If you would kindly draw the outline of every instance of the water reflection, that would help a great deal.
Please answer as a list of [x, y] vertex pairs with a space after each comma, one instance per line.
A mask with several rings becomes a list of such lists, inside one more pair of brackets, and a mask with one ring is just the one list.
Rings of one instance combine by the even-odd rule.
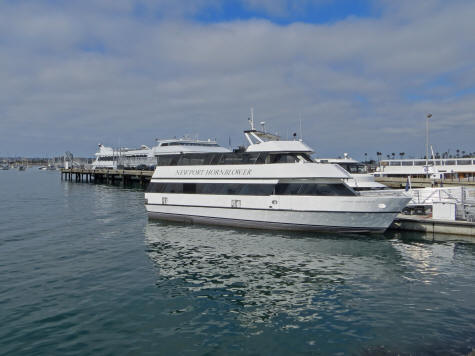
[[339, 302], [338, 299], [348, 281], [368, 289], [368, 282], [375, 279], [383, 280], [395, 273], [393, 260], [400, 260], [398, 250], [393, 248], [391, 242], [362, 236], [310, 236], [260, 232], [155, 223], [148, 223], [145, 233], [149, 256], [158, 268], [161, 283], [172, 280], [183, 282], [185, 288], [197, 296], [211, 299], [224, 298], [234, 305], [234, 311], [246, 325], [268, 321], [275, 316], [284, 314], [300, 322], [318, 319], [324, 313], [350, 313], [351, 303]]
[[[454, 350], [466, 350], [473, 340], [473, 318], [466, 313], [475, 307], [469, 296], [474, 294], [474, 272], [473, 244], [458, 240], [438, 241], [417, 235], [407, 236], [390, 233], [384, 236], [301, 234], [224, 229], [210, 227], [149, 222], [144, 229], [148, 255], [157, 269], [159, 291], [166, 294], [165, 298], [190, 300], [193, 309], [190, 313], [212, 316], [212, 320], [200, 319], [200, 323], [226, 322], [230, 325], [236, 322], [250, 332], [261, 333], [268, 327], [287, 333], [299, 328], [308, 337], [307, 343], [324, 341], [329, 345], [340, 345], [335, 350], [345, 352], [345, 345], [372, 345], [371, 340], [378, 340], [379, 344], [402, 353], [406, 350], [412, 352], [419, 341], [422, 329], [429, 351], [433, 351], [433, 345], [443, 344], [442, 351], [452, 355]], [[187, 313], [187, 308], [176, 312]]]
[[[411, 276], [405, 276], [409, 279], [418, 279], [428, 284], [432, 283], [435, 276], [442, 275], [445, 277], [451, 277], [455, 276], [459, 273], [472, 273], [472, 268], [475, 264], [473, 257], [475, 256], [475, 239], [471, 237], [459, 235], [438, 234], [415, 232], [391, 232], [390, 235], [394, 238], [393, 243], [393, 247], [402, 255], [405, 266], [410, 266]], [[456, 261], [462, 255], [463, 261]], [[460, 268], [454, 268], [460, 265]]]

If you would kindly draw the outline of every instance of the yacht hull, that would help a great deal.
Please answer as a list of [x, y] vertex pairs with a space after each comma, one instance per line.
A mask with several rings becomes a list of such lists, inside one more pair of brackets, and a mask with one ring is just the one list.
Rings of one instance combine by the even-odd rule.
[[362, 232], [379, 233], [384, 232], [394, 219], [398, 212], [378, 212], [318, 211], [300, 211], [269, 209], [254, 209], [238, 208], [182, 206], [160, 205], [146, 204], [149, 218], [176, 222], [196, 224], [205, 224], [275, 230], [310, 231], [356, 232]]

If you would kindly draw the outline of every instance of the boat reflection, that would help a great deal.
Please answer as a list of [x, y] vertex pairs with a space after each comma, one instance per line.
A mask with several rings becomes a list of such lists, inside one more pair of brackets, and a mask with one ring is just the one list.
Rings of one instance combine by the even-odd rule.
[[157, 268], [159, 277], [158, 285], [168, 289], [171, 294], [183, 289], [197, 297], [225, 301], [234, 307], [228, 312], [235, 313], [242, 323], [248, 326], [268, 321], [279, 315], [293, 319], [296, 323], [322, 319], [345, 317], [367, 303], [366, 297], [371, 298], [407, 283], [408, 278], [419, 278], [430, 281], [432, 270], [434, 278], [439, 273], [436, 266], [425, 266], [424, 261], [430, 257], [400, 246], [406, 244], [396, 239], [381, 237], [322, 235], [299, 235], [214, 228], [208, 227], [176, 224], [150, 223], [144, 228], [148, 255]]

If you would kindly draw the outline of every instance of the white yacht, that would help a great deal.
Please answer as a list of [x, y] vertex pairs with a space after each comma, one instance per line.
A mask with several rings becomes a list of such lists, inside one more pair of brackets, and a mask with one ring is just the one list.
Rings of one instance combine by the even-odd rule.
[[361, 196], [345, 183], [345, 179], [351, 178], [347, 172], [338, 165], [314, 163], [310, 155], [313, 151], [301, 141], [280, 141], [278, 137], [255, 129], [251, 118], [251, 129], [244, 132], [249, 144], [247, 148], [228, 153], [182, 154], [169, 157], [167, 161], [159, 161], [145, 195], [148, 217], [172, 221], [212, 224], [252, 228], [321, 231], [331, 230], [345, 232], [381, 232], [386, 230], [396, 216], [406, 205], [410, 199], [404, 196]]
[[159, 160], [167, 159], [165, 157], [173, 154], [188, 153], [213, 152], [230, 152], [230, 150], [219, 145], [214, 141], [210, 139], [206, 140], [201, 140], [186, 138], [170, 139], [162, 140], [156, 139], [157, 143], [154, 147], [150, 147], [143, 145], [139, 148], [132, 149], [126, 148], [115, 149], [99, 144], [99, 151], [95, 154], [96, 158], [91, 166], [94, 169], [106, 168], [111, 169], [123, 168], [128, 169], [149, 169], [153, 170]]
[[367, 167], [362, 163], [350, 157], [349, 157], [348, 153], [344, 153], [343, 158], [319, 158], [314, 161], [318, 163], [323, 163], [336, 164], [340, 166], [348, 172], [352, 177], [346, 180], [347, 184], [355, 190], [357, 191], [368, 190], [374, 190], [389, 189], [385, 185], [375, 181], [375, 176], [367, 172]]
[[141, 164], [145, 164], [147, 161], [147, 159], [150, 155], [151, 149], [144, 145], [139, 148], [135, 149], [125, 148], [116, 149], [99, 144], [99, 150], [95, 154], [96, 158], [92, 164], [92, 169], [99, 169], [103, 168], [112, 169], [117, 169], [121, 164], [124, 160], [135, 160], [141, 159]]

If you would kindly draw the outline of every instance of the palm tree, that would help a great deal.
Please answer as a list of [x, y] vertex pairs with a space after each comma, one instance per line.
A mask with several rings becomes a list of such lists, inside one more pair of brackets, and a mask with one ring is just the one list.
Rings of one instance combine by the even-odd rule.
[[405, 154], [405, 152], [400, 152], [399, 154], [401, 159], [403, 159], [403, 158]]
[[379, 162], [382, 155], [382, 153], [381, 152], [377, 152], [378, 162]]
[[456, 151], [456, 156], [458, 159], [460, 151], [458, 148]]

